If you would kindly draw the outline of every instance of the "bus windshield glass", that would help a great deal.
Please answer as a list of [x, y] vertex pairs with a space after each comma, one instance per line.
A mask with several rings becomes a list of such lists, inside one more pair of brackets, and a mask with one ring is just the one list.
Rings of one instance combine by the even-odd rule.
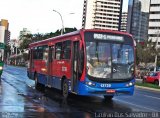
[[111, 76], [111, 52], [110, 45], [109, 43], [93, 42], [86, 42], [87, 58], [87, 65], [88, 75], [99, 78], [110, 78]]
[[109, 80], [120, 80], [129, 79], [133, 76], [134, 62], [134, 47], [131, 45], [123, 43], [119, 43], [101, 40], [95, 40], [91, 39], [93, 40], [86, 40], [86, 46], [87, 64], [87, 75], [88, 75], [92, 78], [97, 78], [98, 80], [103, 79], [102, 81]]

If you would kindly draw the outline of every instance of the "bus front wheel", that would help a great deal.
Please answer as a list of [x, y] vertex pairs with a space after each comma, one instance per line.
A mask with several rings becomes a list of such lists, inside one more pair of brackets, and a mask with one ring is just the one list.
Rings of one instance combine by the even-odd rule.
[[63, 97], [66, 98], [68, 97], [69, 89], [68, 83], [66, 79], [63, 81], [63, 86], [62, 90], [63, 94]]

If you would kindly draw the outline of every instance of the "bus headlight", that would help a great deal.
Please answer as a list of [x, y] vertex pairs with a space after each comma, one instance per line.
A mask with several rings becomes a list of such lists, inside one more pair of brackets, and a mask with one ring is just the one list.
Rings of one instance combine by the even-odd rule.
[[134, 84], [134, 82], [130, 82], [125, 85], [128, 87], [135, 85]]
[[95, 86], [95, 83], [91, 82], [84, 82], [88, 85], [91, 86]]
[[4, 67], [0, 66], [0, 70], [3, 70], [3, 68]]

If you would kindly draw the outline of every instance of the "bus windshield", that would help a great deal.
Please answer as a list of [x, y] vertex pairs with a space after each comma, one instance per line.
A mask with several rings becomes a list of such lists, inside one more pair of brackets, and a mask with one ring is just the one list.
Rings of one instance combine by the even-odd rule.
[[87, 65], [88, 75], [99, 78], [110, 78], [111, 76], [111, 52], [110, 45], [109, 43], [93, 42], [86, 42], [87, 58]]
[[130, 71], [133, 69], [134, 61], [134, 51], [133, 46], [131, 46], [127, 44], [122, 44], [111, 43], [99, 41], [95, 41], [91, 42], [92, 41], [86, 41], [86, 45], [87, 61], [87, 74], [92, 77], [102, 79], [104, 80], [127, 79], [132, 77], [132, 72], [134, 71]]

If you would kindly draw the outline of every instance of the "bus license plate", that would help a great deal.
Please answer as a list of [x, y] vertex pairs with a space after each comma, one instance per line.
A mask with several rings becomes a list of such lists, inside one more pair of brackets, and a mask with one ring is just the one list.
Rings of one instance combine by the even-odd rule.
[[116, 92], [114, 91], [116, 90], [110, 89], [105, 91], [108, 93], [112, 93], [112, 94]]

